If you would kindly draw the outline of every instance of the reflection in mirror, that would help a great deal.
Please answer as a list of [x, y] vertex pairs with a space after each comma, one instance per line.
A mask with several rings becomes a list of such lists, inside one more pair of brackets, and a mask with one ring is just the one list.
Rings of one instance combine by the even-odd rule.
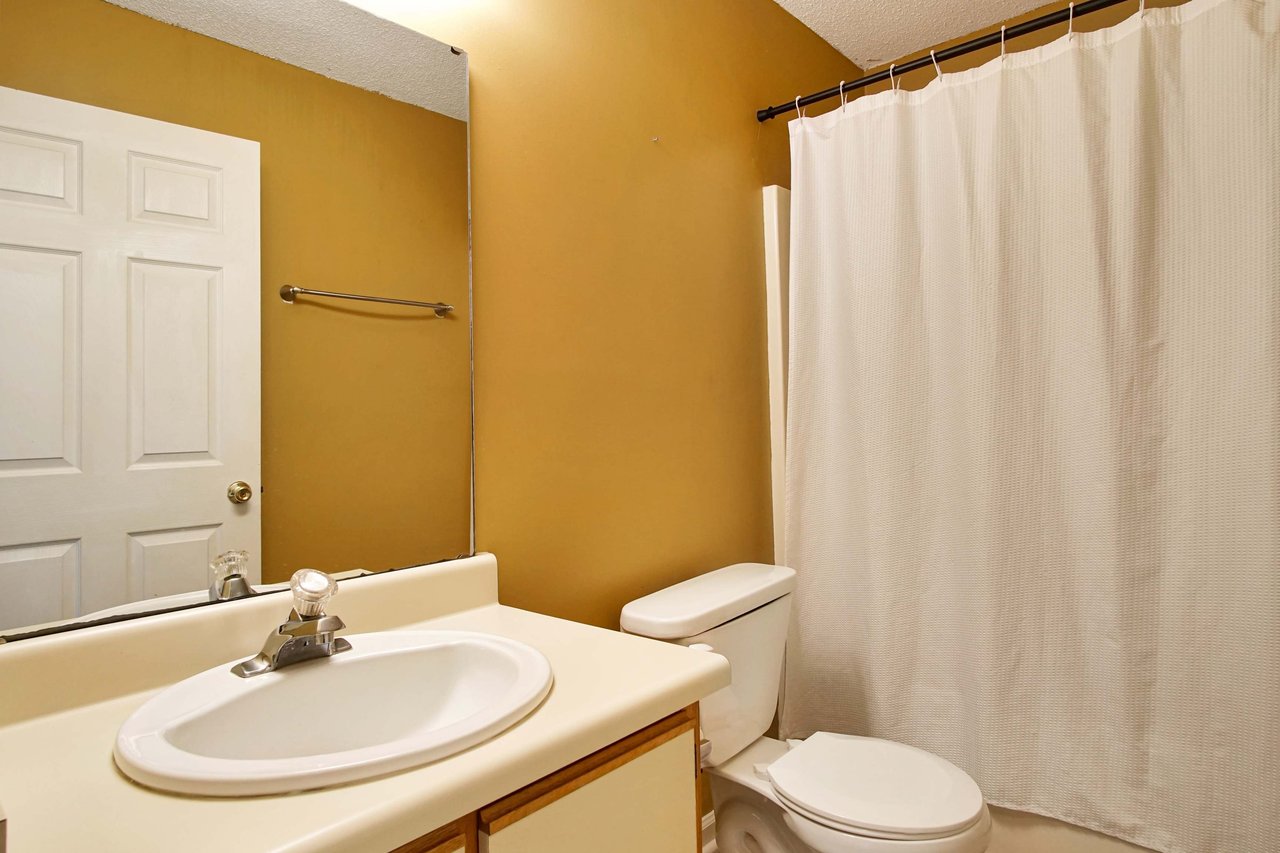
[[[466, 57], [460, 52], [335, 0], [294, 0], [252, 5], [222, 0], [5, 0], [0, 40], [0, 637], [15, 638], [38, 627], [189, 605], [269, 589], [305, 565], [346, 577], [471, 553], [471, 399]], [[399, 300], [359, 301], [296, 291], [281, 296], [284, 287]]]

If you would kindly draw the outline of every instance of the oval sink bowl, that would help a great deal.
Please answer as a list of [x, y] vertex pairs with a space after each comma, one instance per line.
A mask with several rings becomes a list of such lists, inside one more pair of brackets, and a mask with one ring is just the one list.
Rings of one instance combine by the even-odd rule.
[[114, 747], [115, 762], [126, 775], [143, 785], [179, 793], [218, 796], [239, 796], [286, 793], [364, 779], [442, 759], [495, 736], [529, 714], [549, 692], [553, 676], [545, 656], [523, 643], [493, 635], [455, 631], [399, 631], [348, 636], [352, 650], [245, 679], [231, 673], [232, 661], [180, 682], [144, 703], [121, 727]]

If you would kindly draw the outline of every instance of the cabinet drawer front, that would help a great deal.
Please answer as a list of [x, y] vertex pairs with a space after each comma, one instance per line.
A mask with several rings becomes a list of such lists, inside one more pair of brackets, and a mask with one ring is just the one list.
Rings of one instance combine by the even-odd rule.
[[659, 745], [531, 813], [481, 835], [481, 850], [490, 853], [595, 853], [603, 849], [616, 853], [697, 853], [697, 799], [694, 731], [689, 727]]

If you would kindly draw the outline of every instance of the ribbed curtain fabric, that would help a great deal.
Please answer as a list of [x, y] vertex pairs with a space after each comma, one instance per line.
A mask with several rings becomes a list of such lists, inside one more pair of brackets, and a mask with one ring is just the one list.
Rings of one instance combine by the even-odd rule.
[[1193, 0], [1175, 9], [1149, 9], [1108, 30], [1074, 35], [933, 81], [923, 91], [876, 93], [822, 116], [792, 121], [791, 335], [787, 475], [787, 562], [800, 573], [782, 716], [783, 735], [799, 738], [820, 730], [881, 736], [940, 753], [974, 775], [991, 803], [1063, 819], [1159, 850], [1183, 853], [1267, 853], [1280, 843], [1280, 0]]

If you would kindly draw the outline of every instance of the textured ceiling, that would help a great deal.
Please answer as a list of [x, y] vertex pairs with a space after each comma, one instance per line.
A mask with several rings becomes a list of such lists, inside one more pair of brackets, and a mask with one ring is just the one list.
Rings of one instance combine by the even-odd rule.
[[326, 76], [464, 121], [468, 115], [466, 56], [454, 55], [447, 45], [337, 0], [108, 0], [115, 4], [166, 22]]
[[868, 69], [896, 60], [908, 54], [1001, 22], [1044, 5], [1045, 0], [778, 0], [778, 3], [861, 68]]

